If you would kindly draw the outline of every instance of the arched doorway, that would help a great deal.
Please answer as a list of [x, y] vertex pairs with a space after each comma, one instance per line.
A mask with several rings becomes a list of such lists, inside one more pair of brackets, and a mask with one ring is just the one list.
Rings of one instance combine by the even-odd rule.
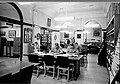
[[[12, 2], [9, 3], [5, 2], [7, 3], [2, 3], [1, 1], [0, 5], [0, 9], [7, 10], [9, 10], [9, 13], [8, 11], [4, 11], [0, 10], [2, 11], [0, 14], [0, 22], [4, 22], [2, 23], [6, 22], [14, 24], [16, 24], [20, 25], [21, 32], [21, 36], [20, 49], [20, 61], [22, 61], [23, 51], [23, 16], [21, 11], [18, 5], [17, 4]], [[15, 15], [16, 18], [15, 19], [13, 15]], [[8, 9], [12, 8], [11, 9], [11, 10]]]
[[100, 24], [96, 21], [95, 20], [91, 20], [87, 22], [86, 22], [84, 26], [84, 33], [83, 31], [84, 35], [84, 42], [101, 42], [102, 40], [102, 28]]

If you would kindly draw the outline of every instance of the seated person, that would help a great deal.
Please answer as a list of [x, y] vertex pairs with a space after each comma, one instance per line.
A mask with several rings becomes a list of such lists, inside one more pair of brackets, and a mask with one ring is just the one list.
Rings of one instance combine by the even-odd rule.
[[61, 53], [62, 51], [62, 49], [60, 48], [58, 43], [55, 43], [55, 47], [52, 48], [50, 52], [57, 53]]
[[82, 46], [80, 45], [78, 45], [77, 41], [74, 46], [75, 47], [75, 51], [78, 51], [75, 53], [81, 53], [82, 51]]
[[66, 47], [65, 49], [64, 44], [60, 44], [61, 49], [60, 47], [61, 51], [60, 53], [65, 54], [66, 54]]
[[69, 54], [78, 53], [78, 50], [75, 50], [73, 43], [72, 45], [71, 43], [69, 47], [68, 45], [67, 52]]
[[35, 42], [33, 45], [34, 52], [39, 52], [40, 51], [40, 47], [38, 43], [39, 42]]

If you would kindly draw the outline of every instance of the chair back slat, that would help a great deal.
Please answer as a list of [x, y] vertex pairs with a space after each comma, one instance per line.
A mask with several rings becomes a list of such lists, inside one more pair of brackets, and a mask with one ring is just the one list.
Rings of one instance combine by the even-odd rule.
[[46, 65], [50, 66], [54, 65], [54, 60], [55, 62], [54, 56], [48, 55], [44, 55], [44, 61]]
[[32, 55], [32, 54], [28, 56], [29, 63], [30, 62], [38, 63], [39, 62], [38, 57], [38, 55]]
[[69, 61], [68, 57], [58, 56], [57, 59], [57, 65], [59, 65], [59, 67], [67, 68], [69, 65]]

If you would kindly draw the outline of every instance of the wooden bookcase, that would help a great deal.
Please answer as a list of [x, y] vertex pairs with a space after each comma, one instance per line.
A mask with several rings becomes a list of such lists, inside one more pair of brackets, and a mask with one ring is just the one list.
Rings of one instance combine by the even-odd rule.
[[120, 62], [116, 60], [119, 60], [120, 58], [119, 54], [118, 57], [115, 53], [116, 49], [116, 46], [119, 46], [117, 45], [118, 43], [118, 37], [120, 26], [120, 14], [114, 14], [111, 19], [112, 20], [109, 20], [106, 30], [106, 39], [107, 47], [106, 45], [107, 50], [106, 48], [107, 52], [107, 64], [109, 72], [110, 78], [110, 84], [111, 84], [111, 83], [115, 76], [117, 72], [116, 68], [117, 69], [119, 70], [118, 66], [120, 65]]
[[51, 31], [49, 29], [45, 28], [41, 28], [41, 37], [40, 41], [41, 47], [41, 51], [45, 51], [43, 50], [47, 51], [46, 50], [48, 51], [50, 48], [51, 50]]
[[119, 83], [118, 79], [119, 81], [118, 77], [119, 79], [118, 74], [119, 74], [118, 71], [120, 72], [120, 47], [118, 50], [118, 46], [120, 45], [119, 43], [120, 41], [117, 40], [119, 40], [119, 36], [118, 32], [119, 34], [120, 32], [117, 31], [120, 29], [120, 3], [111, 3], [106, 17], [107, 24], [106, 31], [106, 45], [107, 43], [106, 47], [107, 53], [106, 52], [107, 58], [107, 63], [109, 74], [109, 84], [119, 84], [118, 81]]

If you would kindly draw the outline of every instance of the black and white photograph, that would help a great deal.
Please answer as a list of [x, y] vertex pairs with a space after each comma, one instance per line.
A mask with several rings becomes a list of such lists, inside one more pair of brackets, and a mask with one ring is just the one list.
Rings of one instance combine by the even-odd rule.
[[14, 30], [9, 30], [9, 38], [13, 38], [16, 37], [16, 31]]
[[118, 0], [75, 0], [36, 0], [32, 1], [28, 0], [8, 1], [0, 1], [0, 84], [120, 84], [120, 1]]

